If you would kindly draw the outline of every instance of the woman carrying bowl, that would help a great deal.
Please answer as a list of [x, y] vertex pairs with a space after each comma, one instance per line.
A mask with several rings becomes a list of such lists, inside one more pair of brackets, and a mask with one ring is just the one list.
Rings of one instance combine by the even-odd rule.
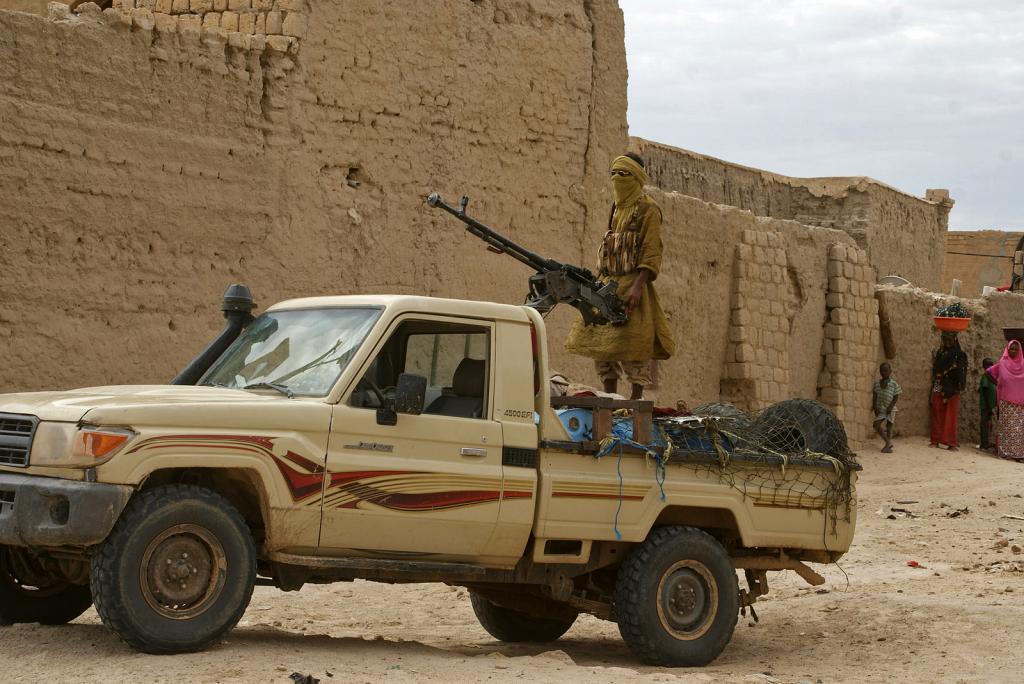
[[986, 371], [997, 383], [998, 426], [997, 437], [997, 454], [1002, 458], [1024, 462], [1024, 354], [1020, 340], [1012, 339], [1007, 344], [1001, 359]]
[[958, 450], [958, 415], [959, 395], [965, 390], [967, 373], [967, 359], [959, 344], [958, 338], [956, 333], [946, 331], [941, 334], [942, 346], [933, 354], [931, 406], [931, 447], [946, 445], [950, 451]]

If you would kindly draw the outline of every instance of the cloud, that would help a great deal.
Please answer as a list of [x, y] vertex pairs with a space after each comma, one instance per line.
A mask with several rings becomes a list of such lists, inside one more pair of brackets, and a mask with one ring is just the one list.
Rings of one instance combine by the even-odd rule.
[[837, 0], [818, 3], [753, 0], [724, 0], [714, 3], [691, 0], [619, 0], [625, 16], [630, 79], [630, 125], [632, 134], [792, 176], [868, 175], [918, 196], [928, 187], [949, 187], [958, 204], [951, 215], [952, 229], [998, 228], [1024, 231], [1024, 213], [1016, 201], [1024, 182], [1024, 5], [1017, 0], [991, 0], [973, 5], [951, 0], [896, 2]]

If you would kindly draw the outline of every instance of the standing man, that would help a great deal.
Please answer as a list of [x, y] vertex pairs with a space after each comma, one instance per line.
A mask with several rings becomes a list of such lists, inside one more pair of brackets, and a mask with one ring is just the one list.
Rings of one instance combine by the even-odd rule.
[[602, 281], [615, 280], [618, 284], [618, 294], [625, 301], [628, 320], [624, 325], [586, 326], [578, 319], [566, 343], [568, 352], [593, 358], [605, 392], [617, 393], [620, 373], [624, 372], [631, 386], [631, 399], [641, 399], [645, 386], [651, 384], [650, 361], [669, 359], [676, 349], [653, 283], [660, 272], [663, 250], [661, 235], [662, 213], [659, 207], [643, 190], [648, 179], [643, 161], [637, 154], [629, 153], [615, 159], [610, 170], [615, 200], [599, 253], [599, 275]]

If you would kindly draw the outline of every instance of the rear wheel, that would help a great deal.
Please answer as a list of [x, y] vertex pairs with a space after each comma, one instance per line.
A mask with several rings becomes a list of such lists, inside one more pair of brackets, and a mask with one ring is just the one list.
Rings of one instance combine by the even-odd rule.
[[111, 534], [92, 559], [91, 583], [97, 610], [105, 625], [131, 646], [147, 653], [174, 653], [196, 651], [208, 647], [237, 623], [251, 599], [255, 578], [255, 551], [251, 533], [239, 513], [223, 497], [203, 488], [186, 485], [166, 485], [141, 493], [129, 503]]
[[617, 579], [614, 608], [621, 635], [631, 650], [647, 663], [666, 666], [700, 666], [711, 662], [722, 652], [731, 638], [738, 618], [739, 594], [736, 574], [729, 556], [719, 542], [703, 531], [687, 527], [675, 526], [656, 529], [623, 563]]
[[571, 628], [579, 613], [568, 608], [554, 607], [543, 618], [498, 605], [475, 592], [471, 591], [470, 596], [473, 609], [482, 627], [496, 639], [506, 642], [546, 642], [555, 641]]
[[91, 607], [92, 597], [88, 586], [76, 585], [54, 575], [45, 569], [41, 563], [24, 549], [5, 546], [0, 546], [0, 624], [37, 623], [48, 625], [60, 625], [72, 621]]

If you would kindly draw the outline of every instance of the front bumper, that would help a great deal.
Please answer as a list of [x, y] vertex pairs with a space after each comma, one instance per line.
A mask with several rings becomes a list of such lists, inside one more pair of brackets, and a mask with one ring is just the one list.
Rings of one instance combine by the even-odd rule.
[[90, 546], [98, 544], [106, 539], [134, 490], [127, 486], [85, 482], [11, 473], [0, 473], [0, 544], [29, 547]]

